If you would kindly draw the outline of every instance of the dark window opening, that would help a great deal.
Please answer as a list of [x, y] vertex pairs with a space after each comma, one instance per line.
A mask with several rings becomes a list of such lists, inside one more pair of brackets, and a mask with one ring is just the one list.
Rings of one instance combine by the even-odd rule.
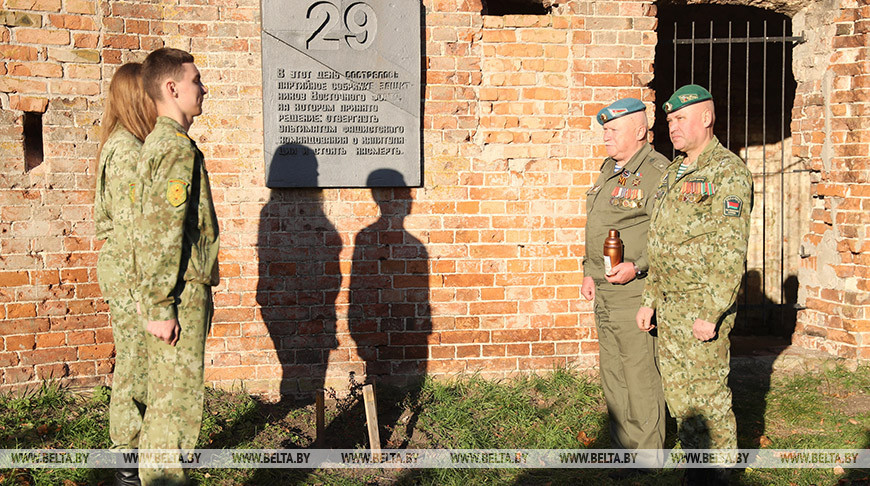
[[23, 119], [23, 132], [25, 171], [29, 171], [38, 166], [42, 163], [44, 158], [42, 124], [42, 113], [30, 112], [24, 112]]
[[494, 16], [515, 15], [548, 15], [550, 11], [549, 7], [544, 6], [545, 0], [482, 0], [483, 9], [482, 14]]
[[790, 121], [796, 87], [792, 69], [792, 47], [796, 41], [791, 32], [791, 19], [785, 15], [753, 7], [710, 5], [682, 5], [660, 4], [658, 8], [658, 42], [655, 58], [655, 77], [650, 87], [656, 92], [656, 108], [655, 143], [658, 150], [667, 156], [673, 153], [662, 107], [677, 87], [692, 83], [705, 87], [713, 94], [717, 117], [716, 134], [722, 143], [736, 153], [746, 146], [774, 143], [790, 136]]

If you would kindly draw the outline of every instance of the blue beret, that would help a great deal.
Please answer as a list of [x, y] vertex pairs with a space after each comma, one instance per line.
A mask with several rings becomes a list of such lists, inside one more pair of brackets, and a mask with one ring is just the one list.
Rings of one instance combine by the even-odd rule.
[[634, 98], [623, 98], [600, 110], [598, 113], [596, 118], [599, 124], [602, 125], [614, 119], [633, 113], [646, 110], [646, 108], [643, 102]]
[[712, 95], [704, 88], [698, 85], [690, 84], [681, 87], [675, 91], [668, 101], [664, 103], [663, 108], [665, 112], [669, 114], [689, 105], [703, 101], [712, 99]]

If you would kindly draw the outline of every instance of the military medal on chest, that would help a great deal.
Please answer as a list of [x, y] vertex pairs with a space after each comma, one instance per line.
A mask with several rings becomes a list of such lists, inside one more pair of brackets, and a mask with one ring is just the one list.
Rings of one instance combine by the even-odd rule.
[[614, 206], [621, 206], [625, 208], [638, 208], [642, 207], [643, 194], [643, 190], [638, 188], [634, 189], [622, 186], [616, 186], [612, 192], [610, 203]]
[[631, 171], [626, 170], [619, 176], [618, 180], [618, 184], [621, 186], [625, 186], [627, 182], [627, 178], [631, 175]]
[[679, 197], [679, 201], [696, 203], [704, 201], [715, 193], [714, 185], [710, 182], [707, 182], [706, 178], [693, 178], [683, 183]]

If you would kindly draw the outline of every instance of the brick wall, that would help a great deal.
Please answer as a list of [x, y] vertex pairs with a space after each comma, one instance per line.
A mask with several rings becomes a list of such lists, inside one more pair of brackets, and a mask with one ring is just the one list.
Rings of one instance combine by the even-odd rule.
[[[17, 386], [53, 376], [87, 385], [109, 381], [114, 358], [107, 306], [100, 298], [94, 271], [98, 248], [91, 219], [98, 119], [104, 90], [116, 67], [164, 44], [193, 51], [211, 93], [191, 133], [206, 153], [222, 229], [221, 284], [216, 290], [216, 312], [207, 355], [207, 379], [221, 386], [239, 385], [268, 396], [346, 382], [348, 371], [404, 378], [474, 371], [493, 377], [570, 365], [593, 367], [597, 361], [597, 342], [589, 305], [579, 297], [584, 218], [583, 197], [603, 154], [591, 119], [601, 106], [622, 95], [653, 99], [644, 85], [651, 79], [656, 24], [648, 2], [570, 2], [546, 16], [482, 17], [479, 0], [433, 0], [424, 2], [425, 44], [424, 187], [410, 190], [267, 190], [263, 181], [259, 21], [259, 1], [207, 1], [186, 5], [70, 0], [5, 0], [0, 13], [2, 122], [2, 270], [0, 361], [3, 387]], [[45, 162], [26, 171], [22, 150], [22, 112], [43, 112]]]
[[[425, 0], [424, 187], [410, 190], [267, 190], [263, 178], [259, 5], [257, 0], [147, 3], [80, 0], [4, 0], [0, 9], [0, 105], [0, 262], [0, 388], [10, 388], [55, 376], [84, 386], [111, 381], [113, 349], [107, 306], [100, 297], [94, 270], [99, 243], [94, 241], [91, 217], [96, 150], [103, 92], [115, 68], [165, 44], [193, 51], [211, 93], [191, 132], [206, 154], [222, 230], [221, 281], [215, 293], [216, 314], [207, 352], [207, 379], [221, 387], [243, 385], [262, 395], [301, 392], [317, 386], [344, 384], [350, 371], [408, 380], [423, 373], [445, 376], [464, 371], [500, 376], [570, 365], [588, 368], [597, 364], [597, 343], [590, 305], [579, 296], [583, 247], [584, 195], [604, 155], [592, 117], [601, 106], [623, 95], [650, 100], [656, 14], [650, 2], [568, 2], [546, 16], [482, 17], [479, 0]], [[809, 310], [803, 313], [796, 342], [868, 358], [862, 298], [867, 281], [859, 263], [866, 231], [861, 219], [862, 170], [818, 170], [816, 221], [808, 245], [832, 238], [840, 260], [817, 271], [853, 272], [839, 290], [808, 284], [803, 291]], [[823, 84], [801, 83], [795, 110], [795, 152], [821, 166], [825, 149], [834, 168], [866, 163], [866, 73], [866, 51], [852, 45], [864, 35], [866, 7], [844, 7], [834, 42], [849, 47], [830, 62], [832, 93], [826, 106], [818, 96]], [[22, 113], [43, 112], [44, 162], [30, 169], [24, 164]], [[817, 110], [829, 105], [832, 115], [827, 144], [816, 135]], [[805, 271], [816, 272], [819, 256], [804, 259]]]
[[867, 224], [870, 205], [870, 50], [870, 7], [864, 2], [845, 0], [813, 6], [798, 15], [795, 30], [805, 29], [809, 41], [796, 56], [796, 75], [800, 76], [793, 117], [794, 155], [807, 160], [813, 170], [811, 187], [813, 207], [809, 233], [803, 239], [803, 258], [800, 275], [801, 290], [800, 299], [807, 309], [801, 312], [793, 342], [804, 347], [823, 350], [850, 360], [870, 361], [870, 292], [870, 228]]
[[[99, 118], [103, 71], [100, 48], [101, 22], [96, 1], [6, 0], [0, 11], [0, 49], [4, 61], [0, 65], [0, 98], [2, 102], [0, 138], [0, 248], [0, 317], [0, 365], [3, 385], [30, 383], [51, 377], [76, 376], [85, 384], [103, 381], [112, 368], [113, 346], [105, 304], [100, 301], [94, 273], [96, 258], [92, 219], [93, 179], [96, 132], [94, 125]], [[42, 113], [44, 161], [30, 168], [24, 163], [22, 113]]]

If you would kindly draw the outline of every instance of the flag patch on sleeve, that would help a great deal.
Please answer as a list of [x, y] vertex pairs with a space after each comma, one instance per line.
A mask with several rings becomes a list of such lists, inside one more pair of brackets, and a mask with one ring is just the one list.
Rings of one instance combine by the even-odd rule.
[[731, 195], [724, 198], [724, 207], [723, 212], [724, 216], [733, 217], [739, 217], [742, 211], [742, 200], [737, 196]]

